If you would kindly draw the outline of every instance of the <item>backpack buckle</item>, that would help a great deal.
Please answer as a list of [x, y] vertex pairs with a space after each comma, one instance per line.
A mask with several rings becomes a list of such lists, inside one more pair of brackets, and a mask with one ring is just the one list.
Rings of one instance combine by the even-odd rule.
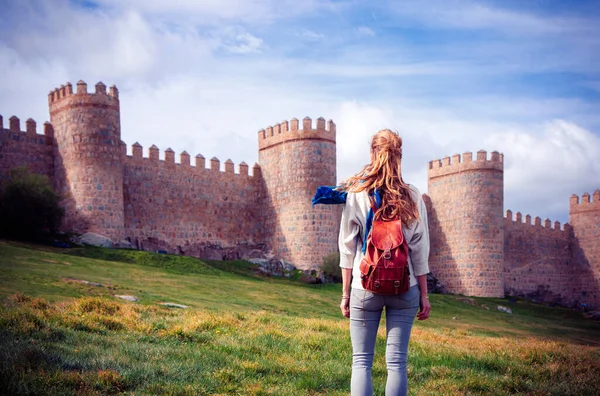
[[380, 286], [380, 282], [379, 281], [375, 281], [374, 283], [374, 287], [377, 288], [381, 287]]
[[390, 260], [391, 258], [391, 251], [388, 249], [384, 251], [384, 253], [383, 258], [387, 260]]
[[400, 286], [400, 281], [396, 280], [395, 282], [394, 280], [394, 286], [395, 288], [399, 288]]

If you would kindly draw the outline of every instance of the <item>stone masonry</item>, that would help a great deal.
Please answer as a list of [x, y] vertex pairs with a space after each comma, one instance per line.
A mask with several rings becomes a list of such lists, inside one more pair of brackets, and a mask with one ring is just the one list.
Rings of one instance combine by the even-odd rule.
[[70, 83], [49, 92], [50, 123], [44, 124], [44, 137], [37, 134], [35, 121], [27, 120], [27, 133], [21, 133], [19, 119], [11, 116], [9, 129], [0, 128], [0, 174], [14, 166], [24, 165], [35, 171], [49, 176], [62, 196], [66, 214], [63, 229], [79, 233], [88, 232], [107, 236], [117, 244], [125, 242], [139, 249], [158, 250], [210, 259], [232, 259], [275, 256], [306, 270], [319, 267], [325, 255], [336, 251], [339, 222], [339, 208], [311, 206], [310, 199], [318, 185], [334, 185], [336, 181], [336, 150], [335, 123], [319, 118], [314, 129], [311, 119], [285, 121], [259, 132], [259, 153], [261, 165], [255, 164], [250, 172], [248, 164], [242, 162], [236, 170], [232, 160], [221, 161], [215, 157], [208, 161], [199, 153], [192, 159], [185, 150], [175, 162], [175, 151], [167, 148], [162, 159], [159, 148], [152, 145], [144, 156], [142, 146], [136, 142], [131, 146], [132, 155], [127, 155], [127, 146], [121, 139], [119, 92], [115, 86], [108, 88], [100, 81], [95, 87], [95, 92], [89, 94], [86, 82], [78, 81], [75, 91]]
[[336, 126], [331, 120], [327, 125], [323, 117], [316, 120], [316, 129], [312, 129], [311, 118], [303, 118], [301, 129], [297, 119], [282, 122], [259, 132], [259, 157], [265, 189], [264, 205], [268, 208], [270, 215], [265, 217], [265, 227], [266, 239], [270, 241], [274, 254], [278, 257], [285, 257], [293, 263], [321, 263], [323, 256], [336, 250], [340, 218], [337, 206], [325, 205], [311, 206], [311, 198], [319, 185], [336, 185]]
[[501, 297], [507, 295], [527, 297], [541, 301], [574, 307], [582, 305], [589, 308], [600, 308], [600, 191], [594, 192], [592, 201], [589, 194], [584, 194], [581, 200], [574, 194], [570, 202], [570, 222], [561, 227], [561, 223], [526, 215], [508, 210], [503, 215], [503, 155], [493, 151], [489, 159], [486, 151], [478, 151], [474, 159], [472, 153], [459, 154], [430, 162], [428, 169], [428, 195], [424, 196], [428, 209], [431, 238], [430, 270], [445, 286], [448, 292], [476, 296]]
[[[284, 121], [258, 132], [259, 163], [251, 168], [243, 162], [236, 168], [231, 160], [210, 159], [198, 154], [193, 158], [185, 151], [178, 155], [168, 147], [161, 158], [160, 149], [153, 145], [147, 149], [147, 157], [140, 143], [133, 144], [131, 156], [121, 138], [119, 95], [117, 88], [98, 83], [93, 93], [88, 93], [86, 83], [78, 81], [75, 91], [70, 83], [51, 91], [48, 97], [51, 121], [44, 124], [43, 133], [38, 135], [36, 121], [28, 119], [22, 132], [19, 118], [11, 116], [6, 130], [0, 115], [0, 182], [10, 167], [24, 166], [49, 177], [62, 195], [66, 213], [64, 229], [80, 233], [91, 232], [107, 236], [118, 244], [124, 241], [138, 249], [159, 250], [211, 259], [233, 259], [272, 255], [306, 269], [318, 268], [324, 256], [336, 250], [341, 207], [330, 205], [311, 206], [311, 197], [319, 185], [336, 185], [336, 125], [322, 118]], [[430, 161], [428, 169], [428, 195], [423, 195], [429, 211], [431, 242], [430, 268], [451, 293], [479, 296], [517, 295], [568, 306], [600, 307], [600, 191], [570, 198], [570, 225], [546, 220], [503, 210], [503, 155], [481, 151]]]
[[429, 209], [430, 217], [430, 231], [433, 236], [430, 257], [431, 267], [436, 269], [435, 274], [448, 290], [465, 295], [500, 296], [504, 294], [503, 276], [504, 246], [502, 214], [503, 208], [503, 156], [494, 151], [488, 161], [486, 151], [480, 151], [474, 160], [471, 153], [445, 158], [441, 161], [431, 161], [428, 173], [428, 194], [432, 204]]

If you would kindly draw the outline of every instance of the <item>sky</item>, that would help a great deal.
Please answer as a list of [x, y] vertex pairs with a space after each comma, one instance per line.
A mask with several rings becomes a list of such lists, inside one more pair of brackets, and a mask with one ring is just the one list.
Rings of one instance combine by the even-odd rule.
[[395, 130], [403, 137], [403, 179], [427, 193], [427, 162], [457, 153], [496, 150], [504, 154], [505, 209], [564, 222], [568, 220], [569, 196], [600, 189], [600, 1], [535, 0], [525, 1], [443, 0], [412, 1], [370, 0], [0, 0], [0, 111], [6, 122], [14, 114], [23, 121], [31, 116], [40, 126], [48, 119], [47, 92], [67, 82], [87, 81], [90, 92], [99, 80], [120, 90], [122, 139], [130, 146], [138, 141], [146, 150], [155, 143], [163, 153], [166, 148], [220, 159], [252, 165], [258, 161], [257, 131], [284, 120], [323, 117], [337, 123], [337, 175], [339, 181], [357, 172], [369, 159], [368, 146], [371, 136], [384, 127]]

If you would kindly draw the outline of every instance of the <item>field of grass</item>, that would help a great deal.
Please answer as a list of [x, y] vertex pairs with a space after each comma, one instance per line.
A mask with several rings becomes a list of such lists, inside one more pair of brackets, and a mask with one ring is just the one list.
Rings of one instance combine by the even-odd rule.
[[[6, 394], [206, 394], [349, 395], [351, 352], [347, 320], [339, 315], [340, 285], [307, 285], [295, 281], [257, 277], [247, 262], [205, 262], [191, 258], [121, 250], [91, 249], [60, 249], [0, 242], [0, 392]], [[415, 324], [409, 355], [410, 394], [474, 394], [597, 395], [600, 388], [600, 323], [584, 319], [578, 312], [519, 301], [512, 303], [504, 299], [473, 299], [477, 305], [464, 304], [457, 296], [432, 295], [432, 319]], [[384, 394], [385, 366], [385, 336], [379, 332], [373, 373], [376, 394]], [[173, 302], [188, 305], [189, 309], [165, 308], [160, 302]], [[136, 295], [138, 303], [122, 301], [114, 295]], [[496, 311], [497, 304], [511, 307], [513, 315]], [[76, 279], [98, 283], [103, 286], [77, 283]]]

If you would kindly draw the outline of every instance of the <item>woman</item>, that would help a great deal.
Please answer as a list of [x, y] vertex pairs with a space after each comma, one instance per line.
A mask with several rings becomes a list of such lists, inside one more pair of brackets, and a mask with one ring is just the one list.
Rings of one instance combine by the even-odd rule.
[[[339, 239], [340, 264], [342, 268], [343, 292], [340, 307], [343, 315], [350, 318], [350, 329], [353, 351], [353, 360], [351, 386], [352, 395], [372, 395], [372, 366], [377, 333], [382, 312], [385, 306], [387, 334], [386, 359], [388, 375], [386, 386], [386, 395], [405, 395], [407, 391], [407, 373], [406, 366], [409, 338], [415, 315], [421, 320], [429, 318], [430, 306], [428, 298], [426, 276], [428, 272], [429, 240], [426, 209], [420, 193], [414, 186], [404, 183], [401, 172], [402, 140], [398, 134], [387, 129], [378, 132], [371, 140], [371, 162], [344, 183], [344, 189], [348, 192], [342, 216]], [[386, 221], [402, 219], [403, 233], [409, 249], [410, 290], [399, 295], [383, 295], [365, 291], [361, 284], [359, 265], [364, 256], [363, 247], [366, 240], [365, 232], [371, 227], [367, 222], [371, 208], [370, 196], [378, 193], [382, 203], [374, 214], [374, 219]]]

